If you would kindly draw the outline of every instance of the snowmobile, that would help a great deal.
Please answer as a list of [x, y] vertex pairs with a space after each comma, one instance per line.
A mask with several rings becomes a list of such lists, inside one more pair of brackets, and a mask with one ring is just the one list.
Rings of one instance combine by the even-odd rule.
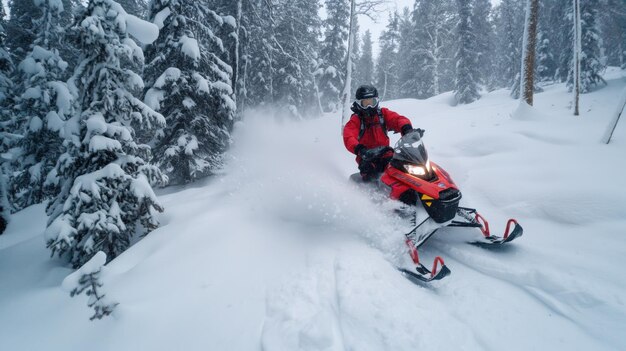
[[[415, 271], [402, 268], [398, 268], [404, 276], [416, 283], [429, 282], [442, 279], [451, 273], [440, 256], [435, 257], [431, 271], [420, 262], [418, 249], [442, 227], [460, 227], [477, 229], [481, 231], [480, 239], [469, 243], [485, 247], [502, 245], [523, 236], [523, 227], [514, 219], [509, 219], [503, 237], [491, 234], [488, 222], [476, 209], [458, 206], [462, 196], [459, 189], [450, 176], [444, 169], [429, 159], [422, 138], [422, 132], [414, 131], [404, 135], [396, 144], [393, 149], [389, 147], [380, 147], [367, 150], [362, 156], [363, 161], [376, 160], [392, 150], [393, 156], [381, 175], [373, 182], [377, 189], [384, 191], [393, 198], [398, 199], [407, 204], [413, 228], [404, 235], [411, 259], [415, 266]], [[362, 184], [361, 176], [357, 173], [349, 178]], [[407, 214], [406, 207], [403, 213]]]

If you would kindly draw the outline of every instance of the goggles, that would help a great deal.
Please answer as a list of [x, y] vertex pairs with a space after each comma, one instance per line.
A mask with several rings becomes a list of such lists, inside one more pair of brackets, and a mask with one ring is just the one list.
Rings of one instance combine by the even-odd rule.
[[372, 107], [377, 107], [379, 102], [379, 98], [377, 97], [372, 97], [374, 98], [369, 98], [357, 100], [357, 103], [364, 109]]

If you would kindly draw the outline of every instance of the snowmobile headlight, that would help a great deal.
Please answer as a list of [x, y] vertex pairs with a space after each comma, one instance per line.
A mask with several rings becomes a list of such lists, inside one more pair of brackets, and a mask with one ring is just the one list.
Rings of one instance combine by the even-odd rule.
[[432, 170], [430, 160], [427, 160], [426, 163], [426, 167], [427, 173], [431, 173]]
[[427, 174], [427, 171], [424, 166], [408, 165], [404, 165], [405, 170], [410, 174], [414, 175], [415, 176], [423, 176]]

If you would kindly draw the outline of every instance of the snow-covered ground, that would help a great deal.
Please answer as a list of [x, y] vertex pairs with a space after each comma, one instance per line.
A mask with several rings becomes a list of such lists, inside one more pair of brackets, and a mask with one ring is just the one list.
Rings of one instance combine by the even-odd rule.
[[464, 106], [450, 107], [451, 93], [426, 100], [389, 101], [383, 104], [411, 118], [415, 127], [426, 129], [425, 140], [431, 158], [446, 169], [463, 191], [462, 204], [480, 209], [498, 234], [510, 216], [518, 219], [525, 229], [523, 238], [500, 250], [487, 250], [464, 243], [480, 233], [448, 229], [437, 234], [420, 250], [426, 263], [441, 254], [453, 274], [427, 287], [412, 284], [395, 270], [394, 265], [407, 262], [401, 234], [408, 228], [392, 214], [393, 202], [372, 197], [347, 180], [357, 167], [342, 143], [338, 115], [299, 123], [268, 121], [265, 115], [251, 116], [238, 127], [226, 173], [190, 187], [162, 190], [159, 196], [167, 211], [161, 216], [162, 226], [110, 263], [103, 279], [109, 299], [120, 302], [113, 317], [91, 322], [86, 295], [70, 298], [60, 283], [72, 271], [50, 257], [42, 235], [46, 220], [43, 205], [30, 207], [14, 216], [6, 234], [0, 236], [0, 350], [530, 350], [614, 350], [626, 348], [626, 224], [626, 120], [619, 124], [610, 146], [600, 143], [626, 82], [626, 71], [612, 70], [607, 73], [608, 87], [582, 96], [581, 117], [571, 116], [569, 95], [562, 84], [547, 86], [545, 92], [535, 96], [535, 109], [515, 112], [518, 104], [503, 90], [487, 94], [478, 102]]

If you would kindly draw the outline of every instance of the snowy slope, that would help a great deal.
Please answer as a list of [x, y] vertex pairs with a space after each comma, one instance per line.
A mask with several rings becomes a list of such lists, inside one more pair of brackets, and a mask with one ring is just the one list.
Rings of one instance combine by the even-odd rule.
[[626, 71], [607, 72], [608, 87], [582, 96], [582, 117], [573, 117], [568, 109], [570, 98], [561, 84], [546, 87], [546, 92], [536, 95], [536, 109], [514, 113], [518, 104], [503, 90], [485, 95], [480, 101], [466, 106], [450, 107], [451, 93], [423, 101], [405, 99], [384, 104], [411, 118], [415, 126], [426, 129], [425, 141], [432, 159], [447, 169], [463, 192], [462, 204], [478, 208], [489, 220], [494, 232], [502, 231], [507, 218], [516, 217], [525, 228], [524, 237], [502, 250], [486, 250], [463, 243], [479, 233], [445, 229], [423, 247], [423, 259], [427, 261], [442, 254], [453, 275], [428, 287], [415, 286], [395, 271], [393, 265], [407, 262], [401, 234], [408, 226], [392, 215], [393, 201], [371, 197], [346, 179], [356, 170], [353, 158], [342, 146], [337, 115], [299, 123], [276, 123], [252, 116], [238, 127], [226, 174], [186, 188], [167, 189], [158, 196], [166, 208], [159, 228], [108, 265], [104, 282], [108, 297], [120, 303], [113, 317], [89, 323], [85, 296], [70, 298], [59, 285], [71, 271], [50, 258], [41, 234], [45, 226], [44, 205], [33, 206], [15, 215], [6, 234], [0, 237], [0, 350], [417, 350], [526, 350], [530, 349], [611, 350], [626, 348], [626, 278], [621, 269], [626, 263], [626, 122], [619, 125], [610, 146], [599, 143], [626, 82]]

